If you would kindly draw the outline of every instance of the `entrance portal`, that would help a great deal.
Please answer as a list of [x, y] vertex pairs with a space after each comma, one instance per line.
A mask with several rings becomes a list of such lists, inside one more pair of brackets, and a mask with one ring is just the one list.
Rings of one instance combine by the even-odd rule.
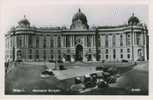
[[81, 45], [77, 45], [76, 48], [76, 55], [75, 60], [78, 61], [82, 61], [83, 59], [83, 47]]

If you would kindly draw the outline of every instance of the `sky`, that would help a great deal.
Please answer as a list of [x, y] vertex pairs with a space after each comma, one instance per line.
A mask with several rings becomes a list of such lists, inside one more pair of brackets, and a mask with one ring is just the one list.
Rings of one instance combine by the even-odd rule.
[[58, 0], [55, 3], [55, 0], [43, 0], [38, 1], [34, 0], [13, 0], [13, 2], [7, 0], [5, 1], [3, 0], [1, 8], [1, 12], [2, 32], [4, 32], [4, 33], [9, 30], [11, 26], [17, 26], [17, 24], [24, 16], [25, 15], [26, 17], [30, 22], [32, 26], [40, 27], [59, 26], [65, 26], [69, 28], [72, 22], [72, 18], [76, 12], [78, 12], [79, 7], [81, 10], [86, 16], [90, 27], [94, 26], [113, 25], [120, 25], [125, 24], [127, 23], [129, 18], [132, 14], [133, 13], [138, 17], [141, 22], [147, 24], [148, 26], [148, 6], [145, 4], [139, 3], [141, 4], [121, 3], [117, 3], [93, 2], [95, 3], [82, 2], [78, 0], [80, 2], [58, 2]]

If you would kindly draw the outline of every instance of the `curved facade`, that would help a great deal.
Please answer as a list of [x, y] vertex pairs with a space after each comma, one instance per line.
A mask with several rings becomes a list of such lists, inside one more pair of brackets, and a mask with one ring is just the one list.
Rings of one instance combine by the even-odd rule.
[[25, 18], [23, 20], [19, 21], [19, 25], [10, 29], [10, 31], [5, 35], [6, 43], [5, 45], [6, 49], [5, 57], [6, 61], [14, 61], [21, 60], [26, 62], [31, 61], [53, 61], [57, 60], [65, 62], [72, 62], [79, 61], [88, 62], [92, 61], [113, 62], [120, 62], [125, 60], [130, 62], [141, 61], [148, 61], [148, 32], [147, 27], [143, 24], [138, 21], [140, 20], [133, 20], [132, 17], [136, 18], [133, 14], [127, 22], [128, 24], [117, 26], [98, 26], [90, 28], [88, 25], [86, 16], [80, 10], [72, 17], [72, 23], [70, 28], [60, 27], [43, 27], [39, 28], [30, 26], [30, 22]]

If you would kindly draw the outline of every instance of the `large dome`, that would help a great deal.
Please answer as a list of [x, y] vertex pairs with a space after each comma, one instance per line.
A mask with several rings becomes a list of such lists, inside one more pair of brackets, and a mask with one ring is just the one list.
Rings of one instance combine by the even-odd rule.
[[82, 13], [80, 9], [79, 9], [77, 13], [73, 16], [72, 21], [73, 22], [79, 20], [81, 20], [83, 24], [86, 24], [87, 23], [87, 19], [85, 15], [85, 14]]
[[89, 27], [87, 23], [87, 19], [84, 13], [82, 13], [80, 9], [79, 9], [77, 13], [73, 16], [72, 21], [72, 23], [70, 27], [72, 29], [88, 29]]
[[29, 23], [28, 19], [26, 19], [25, 15], [24, 18], [17, 23], [20, 25], [30, 25], [30, 21]]
[[134, 17], [134, 12], [130, 18], [129, 17], [128, 24], [138, 24], [139, 23], [139, 19], [135, 16]]

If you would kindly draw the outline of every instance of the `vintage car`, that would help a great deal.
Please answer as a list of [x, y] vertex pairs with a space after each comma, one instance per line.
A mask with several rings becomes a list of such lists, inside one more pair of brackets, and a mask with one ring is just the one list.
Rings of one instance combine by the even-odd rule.
[[55, 74], [51, 71], [53, 70], [48, 70], [50, 69], [46, 70], [41, 73], [41, 77], [43, 78], [47, 78]]

